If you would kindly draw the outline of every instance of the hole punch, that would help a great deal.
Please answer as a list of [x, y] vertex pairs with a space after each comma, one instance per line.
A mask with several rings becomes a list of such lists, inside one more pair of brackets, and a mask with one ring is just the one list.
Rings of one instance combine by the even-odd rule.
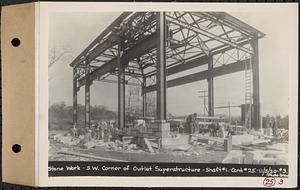
[[21, 145], [17, 144], [14, 144], [12, 147], [12, 151], [15, 153], [19, 153], [21, 150]]
[[14, 38], [11, 40], [11, 44], [15, 47], [18, 47], [21, 43], [20, 39], [18, 38]]

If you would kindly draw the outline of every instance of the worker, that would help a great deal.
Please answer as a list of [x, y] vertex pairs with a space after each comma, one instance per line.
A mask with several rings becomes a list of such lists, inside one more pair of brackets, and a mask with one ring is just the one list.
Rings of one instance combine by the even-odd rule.
[[218, 122], [215, 122], [214, 125], [214, 135], [212, 136], [216, 137], [219, 137], [220, 135], [220, 126]]
[[277, 133], [277, 122], [275, 118], [272, 118], [271, 122], [270, 126], [271, 125], [273, 136], [277, 136], [276, 131]]
[[79, 137], [79, 132], [77, 127], [77, 123], [75, 122], [73, 126], [73, 128], [71, 128], [71, 130], [73, 137]]
[[92, 124], [90, 128], [91, 132], [91, 135], [93, 139], [96, 139], [96, 124]]
[[221, 123], [219, 133], [221, 135], [218, 135], [222, 138], [225, 138], [225, 124], [223, 123]]
[[191, 143], [192, 138], [192, 134], [196, 133], [195, 132], [195, 130], [198, 125], [196, 120], [197, 116], [197, 113], [196, 113], [189, 115], [186, 119], [186, 124], [189, 135], [189, 143]]
[[94, 139], [99, 140], [103, 139], [102, 138], [102, 129], [100, 123], [99, 123], [95, 125], [95, 129], [93, 130], [95, 130], [95, 134]]
[[184, 129], [183, 123], [180, 121], [178, 131], [179, 133], [183, 133]]
[[227, 137], [232, 137], [233, 134], [234, 136], [234, 131], [232, 126], [231, 126], [229, 123], [227, 127], [228, 129]]

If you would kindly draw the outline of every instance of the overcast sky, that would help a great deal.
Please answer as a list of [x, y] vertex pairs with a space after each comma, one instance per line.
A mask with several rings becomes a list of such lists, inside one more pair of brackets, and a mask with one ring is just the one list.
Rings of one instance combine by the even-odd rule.
[[[288, 79], [289, 73], [288, 69], [289, 53], [289, 48], [293, 40], [291, 33], [293, 23], [290, 22], [289, 14], [280, 14], [269, 12], [258, 12], [257, 14], [237, 13], [229, 13], [238, 18], [266, 34], [264, 38], [259, 41], [260, 87], [261, 113], [275, 115], [276, 114], [286, 115], [288, 112]], [[49, 49], [63, 47], [69, 49], [74, 58], [121, 13], [77, 13], [52, 13], [49, 18]], [[206, 81], [200, 81], [185, 85], [171, 88], [167, 90], [167, 107], [169, 112], [175, 115], [184, 115], [195, 112], [199, 113], [203, 113], [203, 99], [199, 99], [197, 91], [206, 89]], [[69, 65], [71, 60], [59, 61], [50, 68], [49, 74], [51, 79], [49, 84], [50, 88], [49, 93], [49, 105], [63, 101], [68, 105], [72, 105], [72, 69]], [[215, 106], [221, 106], [226, 105], [230, 102], [231, 105], [239, 105], [244, 103], [244, 72], [241, 72], [215, 78]], [[117, 110], [117, 85], [103, 82], [94, 82], [91, 88], [91, 105], [104, 105], [113, 110]], [[79, 93], [78, 103], [84, 104], [83, 94], [84, 90], [82, 87]], [[231, 111], [235, 115], [240, 115], [240, 109], [236, 108]], [[227, 110], [216, 110], [215, 113], [227, 113]]]

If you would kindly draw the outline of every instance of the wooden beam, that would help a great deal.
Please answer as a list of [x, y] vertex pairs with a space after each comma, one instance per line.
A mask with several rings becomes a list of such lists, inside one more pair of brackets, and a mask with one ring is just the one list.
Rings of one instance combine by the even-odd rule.
[[[215, 77], [216, 77], [232, 73], [242, 71], [245, 69], [245, 64], [248, 63], [249, 63], [249, 59], [245, 59], [247, 60], [237, 61], [237, 62], [222, 66], [214, 68], [212, 71], [207, 70], [196, 73], [190, 75], [177, 78], [167, 81], [167, 88], [169, 88], [194, 82], [202, 80], [207, 79], [210, 77], [210, 72], [214, 78]], [[156, 85], [152, 85], [142, 89], [142, 93], [148, 93], [156, 90]]]
[[151, 153], [154, 153], [154, 151], [150, 142], [147, 138], [144, 138], [145, 143], [147, 146], [147, 147]]

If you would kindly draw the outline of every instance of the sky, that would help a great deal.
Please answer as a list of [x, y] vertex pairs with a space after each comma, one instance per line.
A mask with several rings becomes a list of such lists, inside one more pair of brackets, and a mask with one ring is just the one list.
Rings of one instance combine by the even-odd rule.
[[[290, 18], [290, 14], [281, 14], [266, 11], [255, 14], [228, 12], [228, 13], [245, 22], [266, 34], [264, 38], [259, 41], [260, 92], [261, 108], [262, 115], [287, 115], [289, 110], [288, 102], [289, 96], [288, 92], [289, 78], [289, 49], [294, 40], [291, 32], [294, 28]], [[121, 13], [115, 12], [110, 13], [92, 12], [69, 12], [67, 13], [51, 13], [49, 19], [49, 50], [67, 48], [71, 53], [70, 57], [75, 57], [113, 21]], [[202, 115], [203, 111], [203, 99], [198, 97], [200, 95], [198, 91], [207, 89], [207, 82], [204, 80], [177, 87], [174, 87], [167, 90], [167, 110], [174, 115], [185, 115], [196, 112]], [[72, 69], [69, 65], [72, 59], [58, 60], [49, 70], [49, 104], [64, 102], [68, 105], [72, 105]], [[239, 72], [214, 79], [215, 96], [215, 106], [234, 105], [239, 105], [244, 103], [244, 82], [244, 72]], [[115, 84], [100, 82], [94, 82], [91, 88], [91, 105], [103, 105], [112, 110], [117, 111], [117, 85]], [[78, 100], [78, 104], [84, 104], [84, 89], [80, 88]], [[231, 115], [240, 116], [240, 108], [232, 108]], [[228, 110], [215, 110], [215, 114], [227, 114]]]

